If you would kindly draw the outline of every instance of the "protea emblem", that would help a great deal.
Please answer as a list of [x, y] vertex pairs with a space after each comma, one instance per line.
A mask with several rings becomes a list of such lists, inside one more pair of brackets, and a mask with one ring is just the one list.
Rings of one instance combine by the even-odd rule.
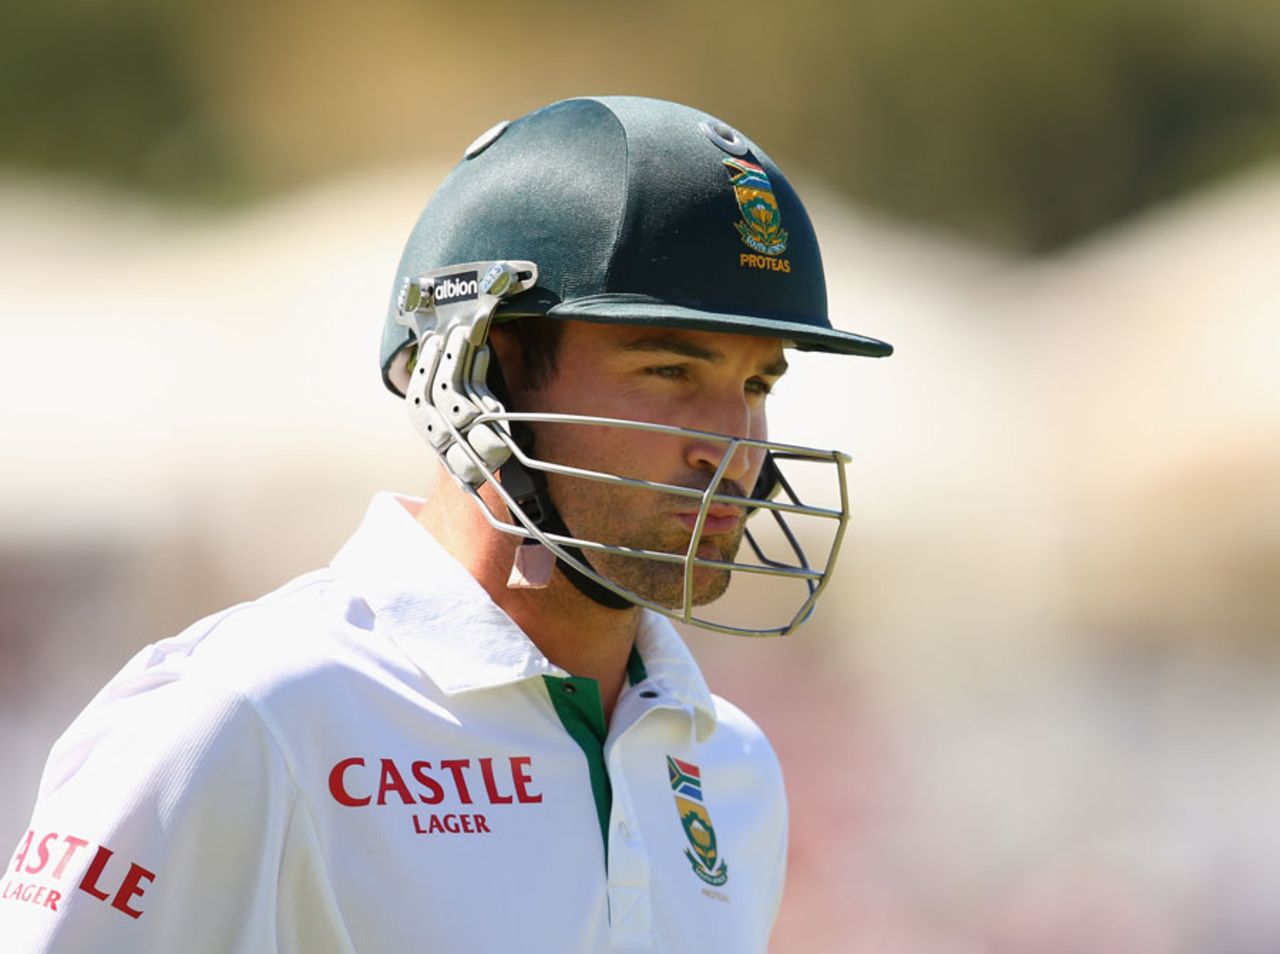
[[689, 845], [684, 852], [695, 874], [709, 885], [720, 886], [728, 880], [727, 865], [718, 853], [716, 835], [708, 812], [702, 798], [700, 769], [694, 764], [668, 756], [667, 763], [670, 783], [675, 796], [677, 811]]
[[728, 170], [742, 218], [735, 225], [744, 243], [756, 252], [771, 256], [779, 255], [786, 250], [788, 234], [782, 226], [781, 213], [767, 174], [761, 166], [738, 158], [730, 157], [723, 160]]

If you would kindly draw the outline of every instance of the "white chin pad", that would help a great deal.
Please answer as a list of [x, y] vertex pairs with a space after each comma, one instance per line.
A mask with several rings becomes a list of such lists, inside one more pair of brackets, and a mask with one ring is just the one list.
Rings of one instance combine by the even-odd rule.
[[508, 447], [495, 432], [491, 426], [476, 426], [471, 429], [467, 436], [468, 441], [490, 470], [496, 470], [511, 457], [511, 451]]
[[478, 487], [485, 479], [484, 471], [472, 461], [460, 445], [454, 444], [448, 448], [445, 454], [447, 466], [455, 474], [473, 487]]
[[555, 565], [556, 556], [549, 548], [537, 543], [526, 543], [517, 547], [507, 586], [513, 589], [541, 589], [546, 587], [550, 581]]

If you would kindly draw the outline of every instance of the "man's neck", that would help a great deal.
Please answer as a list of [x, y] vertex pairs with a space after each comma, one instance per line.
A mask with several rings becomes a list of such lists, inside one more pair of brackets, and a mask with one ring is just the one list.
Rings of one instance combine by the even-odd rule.
[[551, 662], [575, 676], [596, 679], [607, 720], [625, 683], [627, 665], [639, 627], [640, 608], [613, 610], [597, 604], [576, 589], [558, 569], [545, 588], [511, 588], [507, 584], [519, 539], [492, 529], [475, 506], [448, 478], [436, 481], [426, 505], [417, 513], [417, 521], [476, 578], [496, 604], [502, 608]]

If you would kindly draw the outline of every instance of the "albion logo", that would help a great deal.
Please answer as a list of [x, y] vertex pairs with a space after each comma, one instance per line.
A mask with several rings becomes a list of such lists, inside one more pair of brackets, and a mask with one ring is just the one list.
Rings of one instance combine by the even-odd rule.
[[441, 277], [434, 280], [433, 289], [434, 302], [438, 305], [468, 300], [475, 300], [478, 296], [478, 274], [475, 270]]

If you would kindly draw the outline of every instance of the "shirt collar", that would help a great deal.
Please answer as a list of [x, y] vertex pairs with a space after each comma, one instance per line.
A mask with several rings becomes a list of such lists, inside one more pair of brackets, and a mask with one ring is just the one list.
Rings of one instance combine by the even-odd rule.
[[[477, 581], [417, 522], [414, 515], [425, 501], [381, 492], [374, 497], [359, 528], [330, 563], [334, 570], [351, 584], [374, 612], [377, 622], [424, 673], [448, 695], [495, 687], [543, 675], [570, 675], [550, 662], [504, 611], [495, 604]], [[709, 736], [716, 723], [714, 702], [696, 662], [670, 622], [660, 614], [644, 611], [636, 643], [650, 682], [693, 712], [699, 738]]]
[[698, 665], [687, 647], [667, 618], [649, 610], [644, 610], [635, 645], [647, 670], [645, 684], [652, 684], [693, 713], [697, 739], [704, 742], [714, 732], [717, 720], [713, 698]]

